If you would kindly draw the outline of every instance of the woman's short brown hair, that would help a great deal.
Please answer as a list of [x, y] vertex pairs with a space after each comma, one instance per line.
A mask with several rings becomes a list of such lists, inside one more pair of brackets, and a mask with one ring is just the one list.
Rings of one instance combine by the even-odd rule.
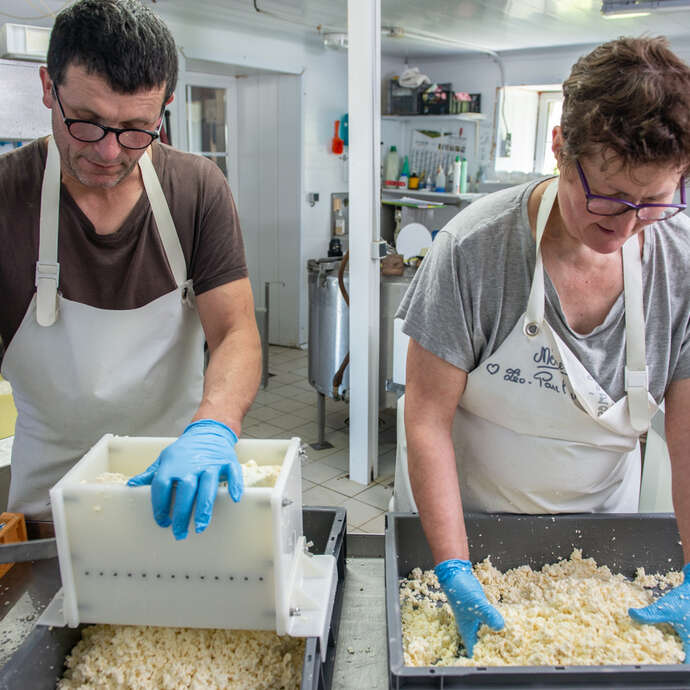
[[671, 51], [666, 37], [621, 38], [601, 45], [577, 61], [563, 84], [564, 99], [561, 125], [564, 143], [559, 155], [564, 165], [572, 164], [575, 159], [600, 152], [607, 158], [612, 154], [620, 158], [626, 167], [647, 164], [669, 164], [687, 173], [690, 169], [690, 68]]

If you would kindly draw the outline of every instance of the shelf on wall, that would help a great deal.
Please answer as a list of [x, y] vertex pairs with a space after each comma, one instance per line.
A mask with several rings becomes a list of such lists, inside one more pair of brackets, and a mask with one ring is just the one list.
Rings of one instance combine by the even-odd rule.
[[415, 120], [435, 119], [438, 120], [461, 120], [477, 122], [485, 119], [485, 115], [481, 113], [458, 113], [456, 114], [444, 114], [440, 115], [434, 114], [410, 114], [406, 115], [388, 114], [381, 115], [381, 119], [388, 120], [398, 121]]
[[[459, 194], [444, 192], [436, 192], [424, 190], [412, 190], [408, 189], [400, 190], [389, 188], [382, 188], [382, 195], [391, 195], [394, 197], [401, 197], [406, 196], [413, 197], [417, 197], [421, 200], [425, 199], [435, 202], [441, 202], [445, 204], [457, 204], [460, 202], [472, 202], [487, 194], [484, 193], [465, 193]], [[387, 203], [391, 205], [397, 205], [393, 199], [382, 199], [382, 203]]]
[[432, 114], [402, 115], [381, 115], [381, 121], [399, 122], [401, 127], [413, 129], [419, 127], [419, 123], [430, 121], [442, 123], [461, 122], [471, 122], [474, 126], [474, 155], [478, 157], [479, 151], [479, 137], [480, 123], [487, 118], [481, 113], [457, 113], [455, 114], [438, 115]]

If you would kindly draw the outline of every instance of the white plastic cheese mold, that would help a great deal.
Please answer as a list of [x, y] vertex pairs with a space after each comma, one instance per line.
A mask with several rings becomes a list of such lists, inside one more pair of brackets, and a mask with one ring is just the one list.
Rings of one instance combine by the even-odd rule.
[[275, 630], [279, 634], [322, 637], [321, 648], [325, 650], [337, 576], [334, 556], [307, 554], [302, 524], [300, 440], [240, 440], [235, 448], [241, 463], [254, 459], [258, 465], [283, 465], [274, 488], [246, 488], [239, 503], [234, 503], [223, 486], [219, 487], [210, 525], [202, 534], [196, 534], [191, 523], [187, 539], [176, 542], [170, 529], [159, 528], [152, 516], [150, 487], [92, 483], [101, 473], [112, 472], [133, 476], [147, 468], [174, 438], [119, 437], [107, 434], [50, 490], [62, 584], [62, 588], [41, 619], [42, 624], [76, 626], [82, 623], [100, 623], [211, 628]]

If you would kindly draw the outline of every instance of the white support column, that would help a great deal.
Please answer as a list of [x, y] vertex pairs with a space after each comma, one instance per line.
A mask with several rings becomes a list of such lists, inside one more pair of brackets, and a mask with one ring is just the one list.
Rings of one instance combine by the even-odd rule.
[[364, 484], [378, 474], [378, 404], [380, 305], [380, 260], [373, 258], [374, 243], [379, 240], [380, 201], [380, 0], [348, 0], [348, 43], [349, 180], [350, 352], [350, 422], [349, 467], [351, 480]]

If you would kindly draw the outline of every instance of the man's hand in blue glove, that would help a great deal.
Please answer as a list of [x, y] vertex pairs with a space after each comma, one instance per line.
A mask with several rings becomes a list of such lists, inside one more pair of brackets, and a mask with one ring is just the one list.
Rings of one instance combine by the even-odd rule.
[[685, 653], [685, 664], [690, 663], [690, 562], [683, 567], [684, 582], [661, 597], [655, 602], [643, 608], [629, 608], [629, 614], [636, 622], [648, 624], [667, 623], [671, 625], [679, 636], [683, 644]]
[[[229, 494], [235, 502], [239, 501], [243, 492], [243, 474], [234, 448], [238, 438], [231, 429], [222, 423], [209, 419], [203, 419], [190, 424], [176, 441], [162, 451], [157, 460], [144, 472], [128, 480], [128, 486], [151, 485], [151, 494], [154, 518], [160, 527], [167, 527], [172, 523], [173, 536], [179, 540], [186, 538], [193, 506], [196, 498], [195, 523], [195, 532], [200, 533], [207, 527], [210, 521], [219, 481], [227, 480]], [[173, 485], [176, 489], [172, 520], [170, 514]]]
[[495, 630], [501, 630], [504, 626], [504, 621], [500, 613], [489, 603], [479, 582], [473, 574], [470, 561], [451, 559], [439, 563], [435, 568], [436, 575], [455, 617], [457, 628], [466, 649], [467, 657], [472, 657], [479, 627], [483, 623]]

